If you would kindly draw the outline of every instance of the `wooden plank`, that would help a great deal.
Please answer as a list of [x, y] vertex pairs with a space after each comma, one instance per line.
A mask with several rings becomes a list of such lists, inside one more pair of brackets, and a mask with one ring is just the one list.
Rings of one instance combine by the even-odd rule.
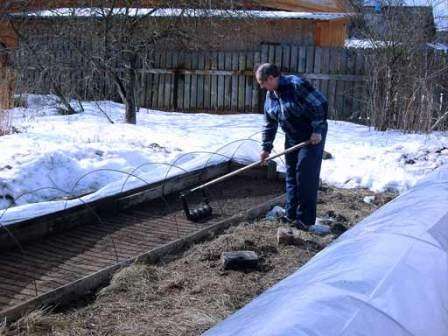
[[[216, 75], [212, 75], [211, 78], [211, 93], [210, 108], [215, 112], [218, 108], [218, 76]], [[218, 68], [218, 61], [219, 57], [217, 52], [212, 52], [212, 57], [211, 70], [217, 70]]]
[[299, 49], [299, 64], [298, 71], [301, 75], [302, 74], [306, 72], [306, 65], [307, 51], [307, 47], [301, 46]]
[[[158, 95], [159, 79], [160, 75], [156, 74], [154, 74], [152, 84], [152, 104], [151, 104], [154, 109], [158, 109], [158, 99], [159, 93]], [[155, 53], [154, 58], [154, 67], [160, 68], [160, 53]]]
[[261, 64], [266, 63], [269, 61], [269, 45], [266, 44], [262, 44], [261, 49], [261, 55], [260, 62]]
[[[336, 80], [331, 78], [330, 77], [329, 82], [328, 102], [329, 104], [329, 117], [332, 119], [337, 119], [337, 113], [335, 101], [336, 101]], [[332, 73], [335, 71], [334, 66], [335, 68], [336, 60], [335, 54], [335, 49], [330, 49], [330, 63], [329, 72]]]
[[[337, 119], [340, 120], [344, 114], [344, 82], [342, 81], [337, 81], [336, 84], [336, 89], [335, 106], [337, 113]], [[335, 58], [336, 64], [335, 68], [338, 73], [342, 73], [343, 69], [343, 64], [344, 60], [343, 56], [342, 51], [341, 49], [337, 49], [336, 57]]]
[[[203, 106], [204, 110], [209, 111], [211, 107], [211, 75], [207, 74], [204, 79], [204, 104]], [[212, 63], [212, 54], [210, 53], [206, 53], [205, 55], [204, 53], [205, 70], [208, 71], [211, 69]]]
[[[185, 75], [180, 73], [178, 74], [177, 75], [177, 97], [176, 95], [177, 100], [175, 101], [177, 108], [177, 110], [184, 110], [184, 99], [185, 79]], [[175, 68], [185, 67], [184, 66], [185, 59], [184, 54], [183, 52], [178, 52], [176, 53], [175, 62]]]
[[281, 67], [282, 71], [287, 72], [291, 72], [290, 58], [291, 54], [291, 48], [289, 45], [285, 45], [283, 46], [282, 55], [282, 62]]
[[[255, 75], [252, 80], [253, 85], [252, 100], [252, 110], [255, 114], [260, 112], [260, 91], [261, 91], [255, 77]], [[258, 51], [254, 53], [254, 63], [255, 65], [259, 63], [261, 63], [261, 52]]]
[[[160, 109], [164, 109], [164, 100], [165, 88], [166, 76], [167, 75], [163, 74], [159, 77], [158, 96], [158, 103], [157, 107]], [[162, 52], [161, 54], [160, 52], [160, 65], [159, 63], [160, 68], [164, 69], [165, 68], [166, 60], [166, 53]]]
[[[353, 121], [354, 117], [355, 119], [354, 108], [355, 85], [356, 83], [351, 81], [346, 83], [345, 91], [346, 95], [345, 96], [347, 100], [346, 101], [347, 115], [348, 115], [350, 119], [348, 120]], [[345, 49], [345, 53], [347, 54], [347, 58], [346, 69], [345, 73], [354, 73], [356, 68], [355, 69], [356, 63], [355, 65], [356, 57], [356, 53], [352, 51]]]
[[[238, 77], [237, 75], [233, 75], [231, 79], [231, 104], [230, 111], [234, 112], [238, 110]], [[232, 58], [232, 70], [237, 70], [239, 65], [239, 54], [234, 52], [231, 56]]]
[[273, 45], [269, 45], [268, 60], [269, 63], [275, 63], [275, 48], [277, 48]]
[[[191, 89], [192, 75], [190, 74], [185, 74], [184, 98], [184, 107], [185, 111], [191, 111]], [[185, 62], [185, 66], [187, 70], [192, 68], [192, 55], [193, 54], [190, 53], [186, 54]]]
[[321, 72], [321, 68], [322, 60], [323, 55], [322, 48], [317, 47], [315, 48], [314, 61], [314, 68], [313, 73], [318, 74], [322, 73]]
[[[329, 70], [330, 55], [330, 51], [329, 48], [322, 48], [322, 53], [321, 72], [324, 74], [328, 74]], [[327, 79], [322, 79], [322, 83], [321, 92], [325, 95], [323, 96], [328, 97], [329, 85], [329, 80]]]
[[[198, 78], [197, 100], [198, 110], [203, 110], [204, 108], [204, 93], [205, 75], [199, 75]], [[204, 52], [200, 52], [198, 56], [198, 69], [205, 70], [205, 56]]]
[[283, 49], [281, 45], [277, 45], [279, 46], [275, 46], [275, 53], [274, 64], [276, 64], [281, 70], [282, 66], [282, 61]]
[[306, 73], [310, 74], [314, 73], [314, 59], [315, 47], [307, 47], [306, 50]]
[[[172, 76], [172, 87], [170, 103], [170, 109], [176, 111], [178, 110], [179, 84], [179, 76], [175, 71]], [[176, 50], [172, 52], [171, 61], [171, 67], [173, 70], [177, 68], [179, 54]]]
[[[232, 79], [229, 75], [224, 78], [224, 106], [223, 110], [227, 111], [231, 111], [232, 102], [231, 98], [232, 94]], [[230, 52], [226, 52], [225, 55], [225, 70], [231, 70], [232, 68], [232, 53]]]
[[[321, 72], [322, 52], [322, 48], [318, 47], [315, 48], [314, 59], [314, 66], [313, 73], [316, 74], [320, 74]], [[315, 82], [315, 87], [320, 91], [322, 91], [322, 80], [320, 79], [316, 79]]]
[[[170, 75], [166, 75], [165, 79], [164, 88], [165, 92], [164, 93], [164, 109], [168, 109], [167, 110], [172, 108], [172, 99], [173, 83], [173, 79], [174, 79], [172, 74], [168, 74]], [[165, 67], [168, 69], [172, 69], [172, 52], [166, 52], [165, 55], [166, 58], [165, 63]]]
[[[225, 77], [221, 74], [218, 78], [218, 84], [217, 99], [218, 109], [222, 111], [225, 107], [225, 98], [226, 86]], [[218, 69], [221, 70], [225, 70], [226, 68], [226, 53], [222, 52], [219, 52], [218, 57]]]
[[298, 46], [293, 45], [291, 48], [290, 62], [289, 71], [293, 73], [298, 73], [298, 53], [299, 49]]
[[[244, 105], [244, 111], [245, 113], [249, 113], [249, 112], [253, 113], [252, 104], [253, 87], [254, 83], [254, 76], [249, 76], [245, 78], [246, 82], [245, 92]], [[254, 67], [254, 52], [247, 52], [246, 55], [246, 68], [249, 69], [253, 69]]]
[[[198, 108], [198, 76], [199, 75], [195, 74], [192, 76], [191, 87], [190, 109], [196, 112]], [[197, 68], [198, 70], [198, 60], [199, 56], [197, 52], [196, 52], [192, 54], [192, 69], [196, 70]]]
[[[366, 84], [363, 82], [356, 82], [355, 85], [354, 103], [353, 110], [353, 114], [357, 116], [357, 118], [365, 118], [366, 114], [364, 111], [364, 106], [363, 102], [368, 98], [363, 96], [363, 86]], [[354, 73], [357, 75], [364, 75], [364, 66], [365, 62], [364, 58], [364, 54], [357, 50], [355, 61], [355, 69]]]
[[[245, 103], [245, 99], [246, 93], [245, 95], [246, 85], [246, 79], [244, 75], [239, 75], [238, 78], [238, 96], [237, 111], [241, 113], [242, 112], [244, 112]], [[239, 53], [239, 62], [238, 69], [241, 70], [245, 70], [246, 66], [246, 56], [244, 52]]]

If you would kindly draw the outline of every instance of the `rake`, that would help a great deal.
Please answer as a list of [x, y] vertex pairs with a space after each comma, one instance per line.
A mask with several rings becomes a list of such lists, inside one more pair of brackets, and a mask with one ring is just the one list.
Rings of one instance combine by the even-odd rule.
[[[184, 211], [187, 219], [193, 222], [198, 222], [206, 220], [212, 216], [213, 210], [210, 204], [209, 199], [206, 193], [205, 188], [239, 174], [245, 171], [258, 166], [268, 161], [299, 149], [309, 144], [311, 141], [305, 141], [289, 148], [284, 151], [268, 157], [266, 160], [260, 160], [229, 173], [220, 177], [198, 186], [180, 195]], [[187, 199], [187, 196], [195, 192], [201, 190], [203, 194], [202, 205], [195, 209], [190, 210]]]

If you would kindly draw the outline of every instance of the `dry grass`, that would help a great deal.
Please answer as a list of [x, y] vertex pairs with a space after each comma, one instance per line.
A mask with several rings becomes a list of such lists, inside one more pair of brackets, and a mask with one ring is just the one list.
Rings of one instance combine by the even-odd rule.
[[[287, 276], [309, 260], [317, 251], [291, 246], [277, 246], [275, 236], [279, 223], [261, 220], [250, 223], [243, 223], [211, 241], [196, 245], [180, 256], [168, 258], [162, 263], [155, 265], [147, 265], [137, 264], [117, 272], [108, 286], [99, 291], [94, 301], [87, 305], [49, 314], [39, 312], [28, 315], [9, 329], [0, 333], [6, 335], [126, 335], [178, 336], [198, 335], [243, 306], [266, 289]], [[324, 187], [320, 194], [319, 215], [323, 216], [331, 211], [347, 226], [351, 226], [393, 196], [384, 194], [377, 198], [377, 204], [367, 204], [362, 201], [363, 197], [373, 193], [363, 190], [341, 190]], [[224, 271], [221, 267], [220, 257], [222, 252], [233, 250], [252, 250], [258, 253], [261, 258], [261, 266], [253, 272], [235, 271]]]

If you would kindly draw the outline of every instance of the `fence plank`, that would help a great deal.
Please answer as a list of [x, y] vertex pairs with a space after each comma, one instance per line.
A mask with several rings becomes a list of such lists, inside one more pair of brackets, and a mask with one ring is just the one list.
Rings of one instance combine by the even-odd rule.
[[[219, 97], [217, 96], [218, 90], [218, 77], [217, 75], [213, 75], [212, 77], [211, 75], [211, 87], [210, 92], [211, 90], [210, 104], [210, 108], [214, 111], [216, 111], [218, 107], [217, 98]], [[218, 53], [213, 51], [212, 55], [211, 66], [211, 70], [217, 70], [218, 68]]]
[[[205, 75], [204, 82], [204, 110], [209, 111], [211, 107], [211, 76], [209, 75]], [[207, 53], [203, 56], [205, 56], [205, 70], [207, 71], [211, 69], [212, 61], [212, 55], [211, 53]]]
[[[197, 74], [193, 74], [191, 84], [191, 96], [190, 100], [191, 108], [194, 112], [197, 109], [198, 105], [198, 76]], [[199, 57], [198, 52], [194, 52], [196, 53], [193, 53], [192, 64], [192, 69], [197, 70], [198, 68], [198, 59]]]
[[279, 46], [275, 46], [275, 55], [274, 62], [280, 69], [282, 68], [282, 64], [283, 48], [281, 45], [277, 45]]
[[[160, 109], [164, 109], [164, 97], [165, 89], [164, 91], [166, 80], [166, 75], [163, 74], [159, 76], [158, 96], [158, 106], [156, 106]], [[164, 68], [165, 68], [166, 62], [166, 53], [160, 53], [160, 62], [159, 67]]]
[[282, 65], [281, 67], [282, 71], [291, 72], [290, 59], [291, 52], [291, 48], [289, 45], [285, 45], [283, 46], [282, 55]]
[[[165, 81], [164, 104], [164, 109], [171, 109], [172, 107], [172, 101], [173, 81], [173, 75], [170, 74], [165, 77]], [[164, 55], [166, 55], [165, 67], [169, 69], [173, 68], [172, 67], [172, 58], [173, 54], [172, 52], [168, 52]]]
[[[254, 113], [261, 112], [260, 103], [261, 97], [260, 89], [256, 80], [254, 76], [252, 82], [253, 83], [252, 102], [252, 110]], [[255, 52], [254, 55], [254, 64], [261, 63], [261, 52]]]
[[[243, 75], [239, 75], [238, 78], [238, 105], [237, 110], [238, 112], [242, 112], [244, 111], [245, 103], [245, 99], [246, 81], [246, 77]], [[244, 52], [241, 52], [239, 56], [239, 65], [238, 69], [241, 70], [245, 70], [246, 68], [246, 56]]]
[[[220, 111], [224, 110], [225, 106], [225, 92], [226, 86], [225, 77], [221, 75], [221, 76], [218, 77], [218, 89], [217, 96], [218, 108]], [[226, 68], [226, 55], [223, 51], [218, 54], [218, 69], [221, 70], [225, 70]]]
[[[205, 87], [204, 89], [205, 79], [205, 75], [199, 75], [198, 78], [198, 94], [197, 109], [200, 110], [204, 109], [204, 97], [205, 99], [204, 93]], [[204, 52], [199, 53], [198, 62], [198, 69], [204, 70], [205, 66], [205, 57]]]
[[[152, 88], [152, 106], [153, 108], [157, 108], [158, 106], [158, 93], [159, 79], [160, 75], [156, 74], [155, 73], [153, 77]], [[161, 57], [160, 53], [156, 53], [154, 56], [154, 67], [160, 67], [160, 57]]]
[[[254, 82], [253, 80], [253, 76], [249, 76], [245, 78], [246, 82], [245, 92], [244, 105], [244, 111], [242, 112], [253, 112], [252, 103], [253, 86]], [[246, 69], [254, 69], [254, 53], [252, 52], [247, 52], [245, 56], [246, 56]]]
[[306, 68], [305, 72], [310, 74], [313, 73], [314, 67], [314, 57], [315, 47], [307, 47], [306, 50]]
[[[191, 110], [191, 91], [192, 75], [190, 74], [186, 74], [185, 76], [184, 97], [184, 108], [187, 112]], [[192, 57], [193, 57], [192, 53], [188, 53], [190, 54], [186, 55], [185, 64], [186, 69], [191, 69], [192, 67]]]
[[[322, 51], [322, 55], [321, 72], [325, 74], [329, 73], [330, 59], [330, 49], [328, 48], [323, 48]], [[324, 95], [328, 100], [329, 88], [329, 80], [327, 79], [323, 79], [322, 82], [322, 86], [321, 90]]]
[[[226, 111], [230, 111], [232, 107], [232, 99], [231, 101], [232, 95], [232, 78], [231, 76], [227, 77], [227, 75], [224, 79], [224, 82], [225, 88], [223, 92], [224, 98], [224, 108]], [[225, 56], [225, 70], [231, 70], [232, 68], [232, 53], [226, 51]]]
[[[238, 77], [237, 75], [233, 75], [231, 81], [231, 106], [230, 110], [233, 112], [238, 110]], [[231, 55], [232, 59], [232, 69], [238, 69], [239, 63], [239, 55], [238, 53], [234, 53]]]
[[302, 74], [306, 72], [306, 62], [307, 52], [307, 48], [303, 46], [302, 45], [299, 49], [299, 65], [298, 72]]
[[275, 63], [275, 50], [276, 46], [272, 45], [269, 45], [268, 62], [271, 63]]
[[298, 71], [298, 46], [293, 46], [291, 47], [290, 66], [290, 72], [295, 73], [299, 72]]
[[265, 44], [262, 44], [261, 47], [261, 58], [260, 63], [267, 63], [269, 60], [269, 45]]

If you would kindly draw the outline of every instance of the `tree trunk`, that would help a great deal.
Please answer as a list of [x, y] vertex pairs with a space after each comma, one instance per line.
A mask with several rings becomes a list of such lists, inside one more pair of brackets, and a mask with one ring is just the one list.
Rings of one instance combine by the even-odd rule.
[[127, 88], [126, 93], [126, 103], [125, 101], [126, 108], [125, 119], [126, 123], [136, 124], [137, 120], [136, 116], [138, 107], [137, 108], [136, 89], [136, 82], [137, 78], [135, 70], [136, 64], [136, 55], [132, 55], [129, 59], [128, 78]]

